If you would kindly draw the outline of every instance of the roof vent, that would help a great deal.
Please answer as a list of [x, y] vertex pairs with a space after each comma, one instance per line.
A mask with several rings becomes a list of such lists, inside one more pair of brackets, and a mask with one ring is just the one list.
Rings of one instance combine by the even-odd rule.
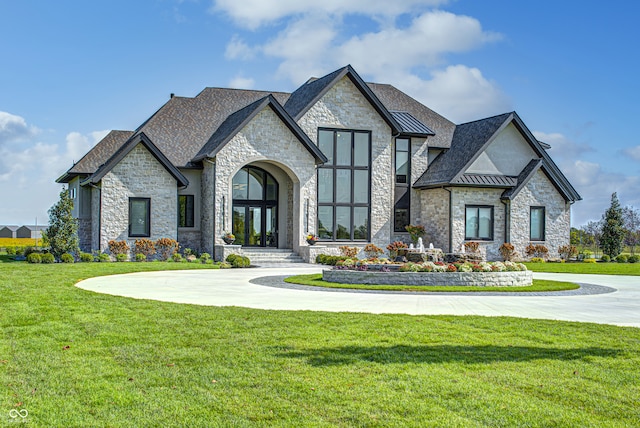
[[170, 97], [171, 99], [174, 98], [175, 94], [174, 93], [170, 93]]

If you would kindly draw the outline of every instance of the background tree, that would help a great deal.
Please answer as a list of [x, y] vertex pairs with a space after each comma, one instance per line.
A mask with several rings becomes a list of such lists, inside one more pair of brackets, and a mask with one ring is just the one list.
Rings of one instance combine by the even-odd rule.
[[612, 259], [621, 253], [625, 233], [622, 213], [623, 211], [618, 200], [616, 191], [611, 196], [611, 206], [607, 210], [603, 218], [602, 236], [600, 240], [600, 247], [603, 251], [603, 253], [609, 255]]
[[602, 221], [591, 221], [581, 227], [582, 235], [582, 245], [591, 249], [595, 252], [598, 247], [599, 249], [601, 234], [602, 236]]
[[624, 241], [625, 245], [629, 246], [631, 254], [635, 254], [635, 248], [640, 242], [640, 211], [631, 206], [626, 206], [628, 207], [623, 208], [623, 219], [625, 231], [625, 237]]
[[77, 232], [78, 228], [77, 220], [72, 216], [73, 202], [67, 189], [63, 188], [59, 196], [59, 201], [54, 204], [49, 210], [49, 225], [43, 234], [43, 239], [46, 245], [50, 246], [50, 252], [58, 259], [65, 253], [79, 253], [79, 241]]

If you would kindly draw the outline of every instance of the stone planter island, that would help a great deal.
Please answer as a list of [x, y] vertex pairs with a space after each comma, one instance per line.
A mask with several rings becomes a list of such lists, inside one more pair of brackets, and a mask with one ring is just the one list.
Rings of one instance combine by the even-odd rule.
[[527, 270], [513, 270], [482, 272], [415, 272], [364, 270], [338, 269], [325, 269], [323, 273], [323, 280], [330, 282], [349, 284], [384, 285], [442, 286], [466, 286], [489, 287], [528, 286], [532, 285], [532, 272]]

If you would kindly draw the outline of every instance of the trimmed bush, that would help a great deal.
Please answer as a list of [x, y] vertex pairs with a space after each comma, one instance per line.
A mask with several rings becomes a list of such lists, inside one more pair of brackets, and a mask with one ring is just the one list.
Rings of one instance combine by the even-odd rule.
[[108, 242], [109, 251], [117, 258], [117, 255], [121, 254], [125, 254], [125, 255], [129, 252], [130, 248], [126, 241], [118, 241], [112, 240]]
[[249, 267], [250, 265], [250, 260], [248, 257], [239, 255], [240, 254], [231, 254], [226, 258], [226, 262], [230, 264], [232, 267], [237, 268]]
[[232, 267], [229, 263], [225, 262], [221, 262], [219, 265], [220, 269], [230, 269]]
[[200, 260], [202, 264], [209, 262], [207, 261], [211, 260], [211, 256], [209, 253], [203, 252], [200, 256]]
[[12, 256], [16, 255], [16, 251], [15, 247], [7, 247], [6, 249], [7, 255]]
[[175, 262], [183, 262], [184, 260], [182, 256], [178, 253], [177, 252], [173, 254], [172, 259]]
[[137, 261], [137, 254], [141, 254], [145, 256], [144, 260], [148, 259], [156, 253], [156, 249], [155, 244], [152, 240], [144, 238], [142, 239], [137, 239], [134, 243], [134, 247], [133, 251], [136, 256]]
[[504, 261], [511, 261], [515, 258], [516, 254], [515, 247], [510, 243], [504, 243], [501, 245], [499, 250], [502, 256]]
[[45, 254], [41, 254], [41, 257], [42, 263], [49, 264], [51, 264], [55, 262], [55, 258], [53, 254], [49, 253], [43, 253]]
[[621, 263], [627, 263], [628, 259], [627, 255], [621, 254], [616, 257], [616, 262]]
[[169, 238], [160, 238], [155, 242], [155, 246], [161, 260], [166, 261], [170, 259], [179, 249], [179, 245], [177, 241]]
[[83, 262], [93, 262], [94, 260], [94, 256], [90, 253], [81, 252], [80, 255], [80, 261]]
[[605, 255], [602, 256], [601, 259], [602, 262], [610, 262], [611, 260], [610, 256], [605, 254]]
[[111, 262], [111, 260], [110, 256], [106, 253], [99, 253], [97, 256], [97, 260], [100, 262]]
[[538, 257], [533, 257], [531, 260], [532, 263], [545, 263], [545, 259]]
[[64, 263], [74, 263], [75, 261], [74, 256], [68, 253], [64, 253], [63, 255], [62, 253], [60, 260]]
[[628, 263], [638, 263], [640, 260], [640, 256], [636, 255], [632, 255], [628, 257]]
[[30, 253], [26, 258], [28, 263], [38, 264], [42, 262], [41, 254], [37, 253]]
[[343, 261], [347, 258], [343, 256], [336, 256], [323, 254], [319, 254], [316, 258], [316, 263], [321, 264], [335, 266], [338, 262]]
[[124, 253], [121, 253], [116, 255], [116, 261], [119, 262], [123, 262], [127, 261], [128, 255]]
[[593, 263], [595, 264], [597, 262], [595, 258], [587, 258], [583, 260], [583, 263]]
[[135, 256], [136, 263], [137, 262], [145, 262], [147, 259], [146, 255], [142, 253], [137, 253]]

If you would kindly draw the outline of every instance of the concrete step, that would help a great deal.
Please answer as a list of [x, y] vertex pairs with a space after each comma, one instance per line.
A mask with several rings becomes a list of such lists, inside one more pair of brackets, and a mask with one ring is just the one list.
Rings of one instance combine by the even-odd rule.
[[304, 263], [304, 260], [290, 249], [278, 249], [256, 248], [242, 248], [242, 253], [250, 259], [252, 264], [269, 263]]

